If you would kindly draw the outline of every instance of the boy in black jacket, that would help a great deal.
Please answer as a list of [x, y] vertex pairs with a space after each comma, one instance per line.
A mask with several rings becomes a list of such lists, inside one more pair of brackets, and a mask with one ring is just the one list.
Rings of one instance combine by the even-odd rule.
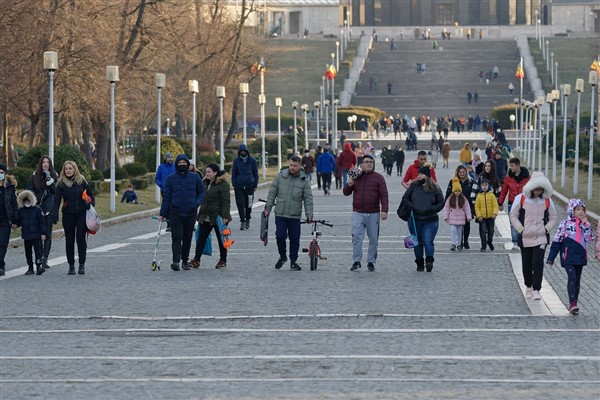
[[45, 269], [42, 264], [43, 259], [42, 248], [42, 242], [46, 237], [46, 225], [42, 210], [36, 203], [36, 198], [32, 191], [25, 190], [17, 196], [17, 202], [19, 207], [18, 211], [22, 233], [22, 238], [24, 241], [25, 252], [28, 268], [25, 275], [34, 275], [32, 253], [32, 247], [35, 254], [36, 274], [40, 275], [44, 273]]

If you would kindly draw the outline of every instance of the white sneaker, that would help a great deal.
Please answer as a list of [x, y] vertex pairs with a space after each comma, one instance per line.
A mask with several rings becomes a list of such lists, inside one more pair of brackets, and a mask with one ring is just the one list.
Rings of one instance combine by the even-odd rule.
[[526, 289], [525, 296], [526, 299], [532, 299], [533, 297], [533, 289], [531, 287], [527, 287]]
[[533, 300], [541, 300], [542, 298], [540, 292], [536, 290], [534, 290], [533, 293]]
[[521, 250], [520, 249], [517, 243], [513, 243], [512, 250], [519, 251], [517, 250]]

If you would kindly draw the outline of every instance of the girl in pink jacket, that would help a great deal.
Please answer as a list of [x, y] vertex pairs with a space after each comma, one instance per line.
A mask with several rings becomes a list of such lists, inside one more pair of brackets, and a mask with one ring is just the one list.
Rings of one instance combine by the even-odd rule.
[[446, 201], [443, 211], [444, 215], [444, 221], [450, 225], [451, 231], [451, 251], [462, 251], [463, 247], [460, 245], [463, 234], [463, 226], [472, 219], [472, 216], [470, 206], [468, 201], [462, 193], [462, 188], [459, 180], [456, 177], [452, 179], [452, 195], [450, 195]]

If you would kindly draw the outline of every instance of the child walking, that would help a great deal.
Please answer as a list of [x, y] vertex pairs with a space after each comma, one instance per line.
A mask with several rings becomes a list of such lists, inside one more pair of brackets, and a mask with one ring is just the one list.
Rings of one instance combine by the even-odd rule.
[[40, 275], [44, 273], [45, 269], [42, 264], [43, 260], [42, 245], [42, 241], [46, 239], [46, 223], [41, 208], [36, 205], [36, 198], [32, 191], [25, 190], [17, 196], [18, 211], [24, 244], [26, 259], [28, 265], [28, 269], [24, 275], [34, 275], [32, 253], [32, 248], [35, 255], [36, 274]]
[[477, 220], [479, 224], [479, 230], [481, 242], [481, 252], [486, 252], [486, 246], [489, 247], [490, 251], [494, 251], [493, 239], [495, 224], [495, 219], [499, 211], [496, 197], [493, 192], [490, 183], [488, 179], [482, 178], [480, 182], [480, 190], [475, 201], [475, 212]]
[[583, 268], [587, 263], [587, 243], [594, 240], [593, 232], [590, 224], [587, 219], [586, 212], [586, 207], [582, 200], [574, 198], [569, 201], [567, 211], [568, 216], [565, 220], [561, 222], [555, 234], [550, 250], [546, 264], [552, 266], [555, 258], [560, 253], [561, 266], [566, 270], [568, 277], [567, 289], [570, 303], [569, 308], [569, 312], [573, 315], [579, 315], [579, 310], [577, 303], [580, 287], [580, 282]]
[[446, 202], [443, 210], [444, 216], [444, 221], [450, 225], [451, 229], [451, 243], [452, 241], [451, 251], [462, 251], [463, 249], [461, 242], [463, 235], [463, 226], [472, 219], [471, 209], [468, 201], [462, 193], [462, 188], [459, 179], [455, 177], [452, 180], [452, 195], [449, 196]]

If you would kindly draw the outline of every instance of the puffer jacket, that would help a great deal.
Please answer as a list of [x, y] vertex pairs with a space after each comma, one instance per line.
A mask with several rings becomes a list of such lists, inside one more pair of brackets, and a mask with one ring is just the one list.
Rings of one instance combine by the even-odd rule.
[[477, 196], [475, 202], [475, 214], [477, 218], [481, 217], [485, 219], [494, 218], [498, 215], [499, 209], [496, 198], [494, 194], [490, 189], [486, 192], [480, 192]]
[[287, 168], [285, 169], [276, 176], [271, 185], [269, 192], [265, 209], [270, 212], [275, 204], [275, 214], [277, 216], [295, 219], [301, 219], [302, 213], [302, 206], [304, 202], [305, 211], [307, 219], [312, 219], [313, 215], [313, 199], [310, 181], [306, 178], [305, 174], [301, 169], [297, 175], [292, 175]]
[[403, 196], [402, 201], [409, 205], [413, 213], [415, 220], [423, 221], [426, 222], [439, 220], [438, 213], [443, 209], [445, 204], [443, 195], [439, 187], [437, 184], [435, 190], [428, 192], [423, 188], [424, 180], [413, 182]]
[[197, 222], [201, 223], [208, 218], [211, 225], [216, 225], [216, 216], [219, 215], [224, 219], [231, 221], [231, 213], [230, 215], [231, 202], [230, 187], [227, 181], [229, 175], [224, 171], [219, 171], [213, 184], [207, 178], [203, 182], [206, 191], [206, 195], [204, 201], [200, 207], [197, 218]]
[[[548, 179], [544, 177], [542, 173], [535, 171], [528, 183], [523, 187], [523, 192], [515, 197], [509, 217], [512, 225], [522, 236], [523, 247], [533, 247], [541, 245], [546, 245], [548, 240], [546, 236], [557, 222], [557, 215], [554, 204], [551, 198], [553, 192], [552, 187]], [[532, 190], [539, 187], [543, 188], [545, 193], [540, 197], [532, 198]], [[546, 208], [546, 197], [549, 202], [548, 213], [549, 219], [547, 223], [544, 223], [544, 216]], [[525, 210], [524, 223], [519, 220], [519, 211], [522, 207]], [[521, 208], [521, 199], [524, 195], [525, 199]]]
[[468, 144], [465, 144], [463, 148], [460, 150], [459, 157], [459, 161], [463, 163], [470, 164], [472, 161], [472, 153], [470, 149]]
[[17, 181], [13, 176], [9, 175], [5, 175], [5, 183], [4, 200], [5, 212], [8, 217], [9, 224], [19, 224], [19, 219], [17, 199], [16, 192]]
[[466, 197], [464, 202], [463, 207], [459, 207], [455, 208], [450, 206], [451, 197], [446, 200], [443, 210], [443, 215], [444, 221], [451, 225], [465, 225], [468, 220], [469, 222], [472, 218], [471, 209]]
[[245, 161], [241, 156], [241, 152], [245, 151], [249, 153], [246, 145], [240, 144], [238, 151], [238, 157], [234, 159], [231, 171], [231, 180], [234, 188], [255, 188], [258, 186], [259, 178], [256, 159], [248, 155]]
[[[19, 194], [17, 198], [19, 218], [19, 223], [21, 227], [21, 237], [25, 240], [37, 240], [41, 239], [41, 235], [46, 235], [47, 233], [46, 224], [40, 207], [36, 205], [36, 198], [33, 192], [25, 190]], [[30, 204], [29, 206], [24, 206], [24, 200], [28, 200]]]
[[[418, 159], [417, 159], [407, 168], [406, 172], [402, 181], [402, 186], [408, 188], [411, 182], [413, 182], [417, 179], [418, 175], [418, 171], [421, 165]], [[435, 170], [430, 164], [426, 163], [425, 165], [429, 165], [431, 172], [431, 179], [435, 182], [437, 182], [437, 178], [436, 175]]]
[[578, 206], [586, 206], [580, 199], [571, 199], [568, 204], [567, 211], [568, 217], [560, 223], [553, 240], [548, 257], [548, 263], [553, 263], [556, 256], [560, 253], [561, 266], [576, 265], [581, 266], [587, 264], [587, 244], [594, 240], [593, 232], [590, 224], [574, 217], [574, 209]]
[[352, 186], [346, 185], [343, 189], [343, 194], [347, 196], [353, 193], [353, 211], [363, 213], [367, 213], [388, 212], [389, 204], [389, 199], [388, 192], [384, 177], [373, 170], [372, 172], [363, 172], [354, 182]]
[[[166, 184], [163, 193], [163, 199], [159, 215], [165, 218], [169, 218], [169, 213], [172, 211], [184, 217], [192, 215], [196, 215], [198, 207], [203, 203], [205, 195], [205, 189], [198, 174], [193, 172], [189, 172], [187, 168], [181, 172], [177, 171], [173, 174], [167, 177]], [[181, 154], [177, 156], [175, 165], [181, 160], [185, 160], [189, 168], [189, 160], [185, 154]]]
[[523, 189], [528, 182], [530, 178], [529, 170], [524, 167], [520, 167], [520, 172], [517, 176], [509, 169], [508, 173], [504, 180], [499, 198], [498, 199], [498, 204], [502, 206], [508, 194], [508, 204], [510, 205], [514, 203], [515, 197], [523, 191]]
[[357, 159], [356, 155], [352, 150], [351, 143], [345, 143], [343, 151], [339, 154], [341, 169], [348, 170], [354, 167], [357, 163]]
[[163, 192], [165, 187], [167, 178], [171, 175], [175, 173], [176, 168], [174, 163], [169, 163], [165, 161], [160, 164], [155, 175], [155, 183]]
[[317, 162], [317, 171], [320, 173], [332, 173], [334, 172], [336, 167], [335, 160], [332, 154], [328, 152], [323, 152], [325, 153], [321, 154]]
[[49, 180], [49, 182], [53, 182], [49, 185], [43, 184], [43, 188], [37, 188], [35, 184], [35, 170], [28, 182], [27, 189], [33, 192], [37, 200], [38, 205], [42, 210], [44, 212], [51, 212], [53, 208], [54, 202], [54, 197], [56, 190], [56, 181], [58, 180], [58, 176], [55, 174], [50, 176], [54, 181]]
[[87, 182], [83, 178], [79, 184], [74, 180], [64, 178], [63, 180], [59, 180], [54, 198], [54, 204], [52, 214], [53, 223], [56, 224], [58, 221], [59, 209], [62, 199], [62, 210], [63, 214], [77, 214], [85, 211], [89, 208], [87, 202], [82, 197], [83, 192], [86, 191], [87, 195], [92, 199], [92, 205], [95, 205], [95, 198], [91, 188]]

